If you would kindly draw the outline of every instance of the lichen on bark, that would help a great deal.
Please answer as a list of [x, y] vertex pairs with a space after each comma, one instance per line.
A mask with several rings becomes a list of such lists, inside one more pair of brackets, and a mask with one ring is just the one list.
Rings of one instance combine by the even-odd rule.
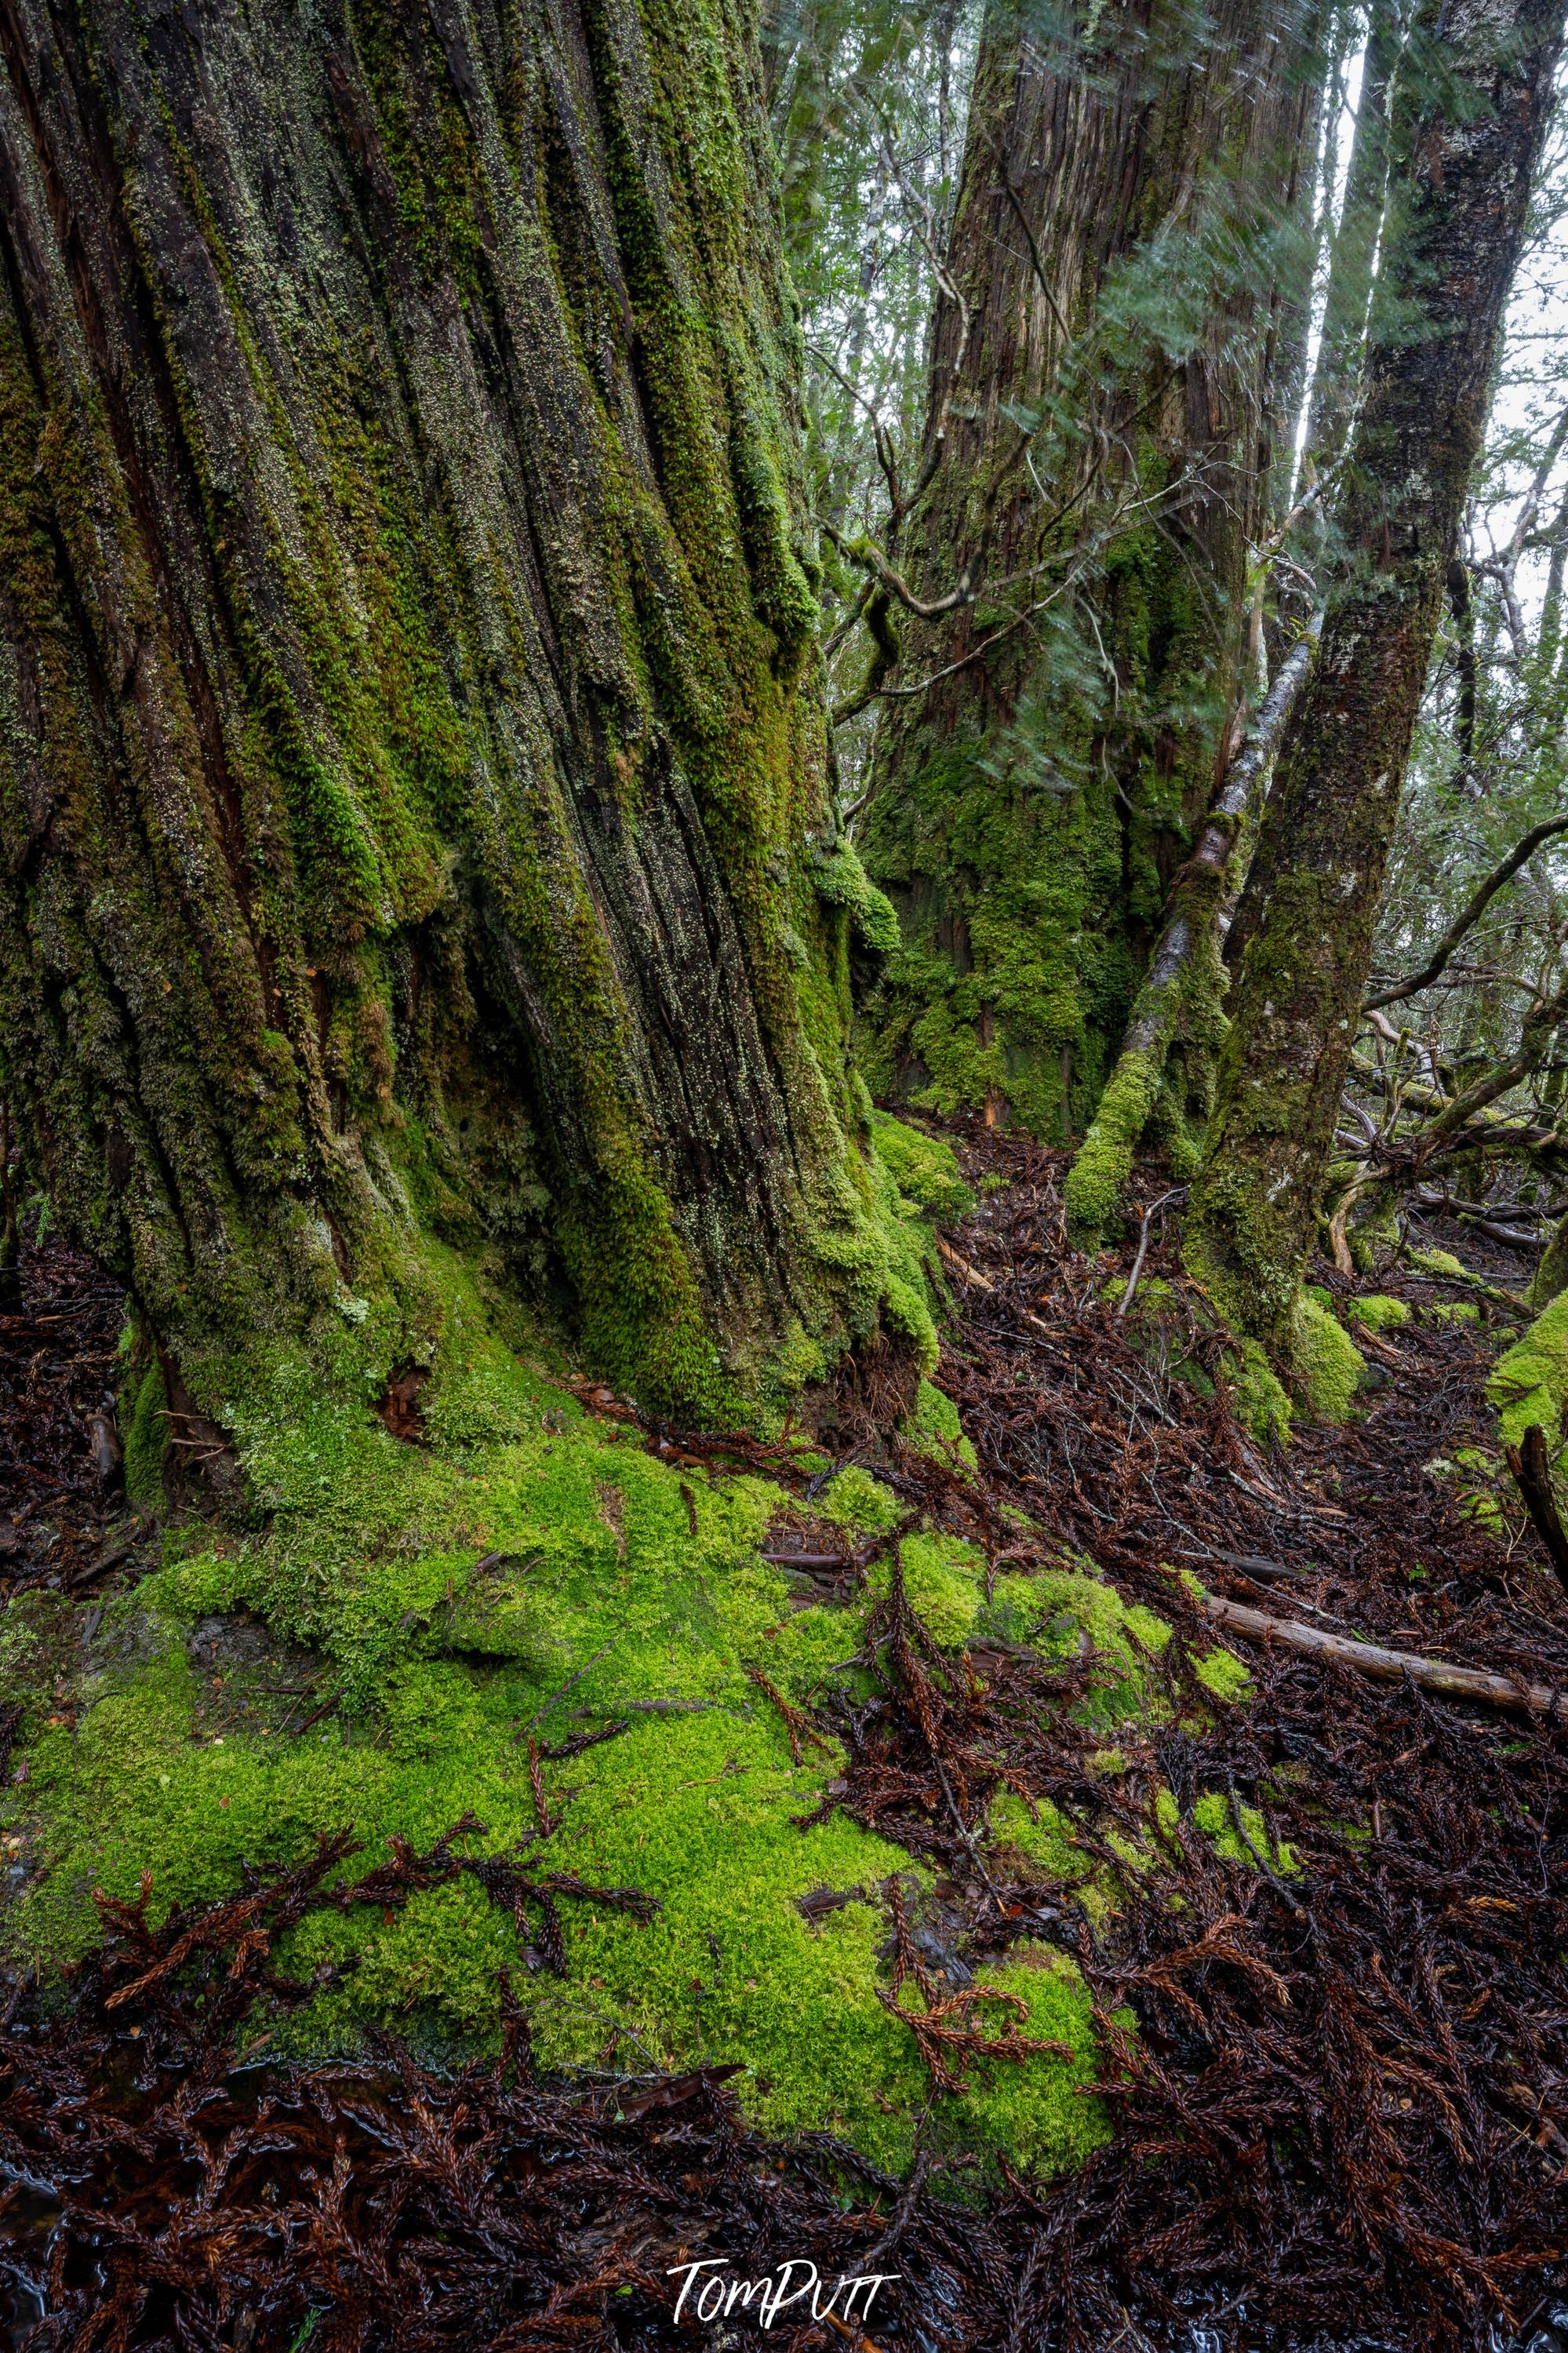
[[0, 25], [0, 1003], [5, 1082], [62, 1224], [131, 1283], [146, 1320], [195, 1378], [259, 1333], [307, 1337], [350, 1298], [393, 1300], [408, 1354], [429, 1348], [441, 1307], [423, 1264], [430, 1233], [461, 1241], [564, 1306], [594, 1366], [665, 1403], [711, 1411], [786, 1356], [820, 1363], [876, 1324], [896, 1245], [847, 1053], [850, 956], [877, 906], [819, 869], [813, 844], [830, 836], [811, 556], [801, 537], [795, 386], [798, 353], [748, 15], [736, 0], [461, 8], [452, 0], [266, 0], [247, 9], [21, 0]]

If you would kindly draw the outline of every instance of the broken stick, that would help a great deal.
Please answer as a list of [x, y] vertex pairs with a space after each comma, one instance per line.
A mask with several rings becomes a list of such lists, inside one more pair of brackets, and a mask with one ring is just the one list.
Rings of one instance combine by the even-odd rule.
[[1328, 1658], [1374, 1679], [1403, 1681], [1406, 1676], [1422, 1687], [1443, 1694], [1485, 1701], [1495, 1704], [1568, 1720], [1568, 1693], [1541, 1684], [1527, 1683], [1499, 1672], [1468, 1668], [1358, 1641], [1210, 1595], [1202, 1598], [1198, 1607], [1213, 1620], [1257, 1641], [1279, 1642], [1303, 1652]]

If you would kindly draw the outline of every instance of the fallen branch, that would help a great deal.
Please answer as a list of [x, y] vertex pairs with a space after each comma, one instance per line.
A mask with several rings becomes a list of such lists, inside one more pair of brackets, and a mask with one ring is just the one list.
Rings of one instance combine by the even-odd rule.
[[966, 1284], [985, 1293], [993, 1292], [995, 1288], [994, 1283], [972, 1265], [955, 1250], [939, 1236], [937, 1245], [939, 1253], [944, 1261], [956, 1271]]
[[1568, 1694], [1555, 1688], [1517, 1681], [1503, 1673], [1468, 1668], [1364, 1643], [1213, 1596], [1204, 1596], [1198, 1604], [1205, 1615], [1217, 1623], [1260, 1641], [1282, 1643], [1305, 1653], [1326, 1657], [1373, 1679], [1401, 1682], [1407, 1677], [1424, 1689], [1568, 1720]]

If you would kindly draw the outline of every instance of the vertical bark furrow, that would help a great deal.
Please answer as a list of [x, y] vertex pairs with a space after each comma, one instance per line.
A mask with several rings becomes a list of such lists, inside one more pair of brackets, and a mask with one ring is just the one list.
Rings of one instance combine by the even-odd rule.
[[[791, 316], [746, 25], [731, 6], [371, 0], [205, 0], [182, 13], [109, 0], [7, 0], [0, 12], [0, 216], [9, 292], [0, 328], [0, 530], [12, 560], [0, 609], [15, 720], [0, 755], [7, 881], [0, 904], [7, 1090], [29, 1109], [58, 1213], [132, 1282], [155, 1327], [186, 1353], [330, 1311], [343, 1281], [394, 1293], [413, 1332], [435, 1312], [395, 1165], [411, 1154], [485, 1231], [486, 1119], [531, 1145], [591, 1348], [606, 1369], [691, 1399], [713, 1387], [719, 1351], [745, 1377], [800, 1324], [832, 1348], [868, 1320], [841, 1271], [881, 1253], [845, 1052], [847, 917], [815, 895], [809, 839], [825, 814], [821, 705], [804, 675], [813, 593], [798, 551]], [[110, 1130], [132, 1140], [132, 1174], [117, 1192], [102, 1175]], [[413, 965], [440, 1004], [404, 1018]]]

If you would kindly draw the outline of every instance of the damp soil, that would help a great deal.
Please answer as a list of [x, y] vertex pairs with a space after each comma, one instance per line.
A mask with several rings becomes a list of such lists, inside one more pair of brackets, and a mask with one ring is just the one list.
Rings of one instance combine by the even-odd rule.
[[[1487, 1329], [1434, 1313], [1468, 1293], [1387, 1264], [1360, 1288], [1404, 1296], [1414, 1314], [1368, 1352], [1383, 1384], [1345, 1430], [1303, 1428], [1288, 1454], [1262, 1444], [1237, 1417], [1212, 1313], [1183, 1277], [1170, 1223], [1143, 1260], [1144, 1308], [1122, 1319], [1105, 1293], [1114, 1261], [1074, 1258], [1064, 1243], [1061, 1156], [977, 1129], [957, 1138], [983, 1205], [947, 1236], [954, 1311], [939, 1380], [959, 1405], [978, 1470], [889, 1436], [864, 1376], [837, 1398], [831, 1443], [893, 1487], [904, 1512], [882, 1549], [891, 1573], [863, 1638], [870, 1695], [785, 1713], [792, 1743], [832, 1732], [849, 1761], [828, 1797], [934, 1867], [928, 1903], [888, 1886], [887, 1989], [928, 2063], [930, 2133], [908, 2180], [892, 2180], [826, 2135], [770, 2145], [744, 2126], [720, 2067], [675, 2079], [602, 2069], [541, 2082], [506, 1986], [500, 2058], [443, 2073], [384, 2039], [348, 2066], [269, 2065], [268, 2023], [319, 1989], [279, 1974], [274, 1946], [310, 1909], [401, 1905], [414, 1889], [468, 1871], [465, 1825], [360, 1877], [347, 1841], [183, 1914], [105, 1903], [102, 1947], [58, 1989], [12, 1986], [0, 2031], [0, 2316], [17, 2347], [623, 2348], [752, 2340], [752, 2324], [674, 2328], [671, 2266], [711, 2255], [752, 2279], [790, 2256], [837, 2274], [897, 2274], [865, 2327], [781, 2317], [766, 2342], [955, 2353], [1469, 2347], [1568, 2353], [1568, 1726], [1552, 1717], [1453, 1702], [1267, 1644], [1247, 1650], [1247, 1689], [1221, 1702], [1193, 1671], [1215, 1637], [1181, 1571], [1216, 1594], [1384, 1645], [1568, 1686], [1568, 1605], [1521, 1509], [1439, 1466], [1489, 1444]], [[26, 1314], [0, 1323], [0, 1571], [14, 1604], [42, 1580], [74, 1593], [136, 1572], [136, 1549], [104, 1566], [132, 1522], [94, 1437], [121, 1303], [93, 1271], [49, 1240], [26, 1253]], [[1073, 2177], [1049, 2183], [1008, 2171], [967, 2203], [940, 2158], [942, 2102], [971, 2066], [999, 2063], [966, 1995], [972, 1966], [1026, 1938], [1070, 1954], [1093, 1990], [1112, 2137]], [[1046, 1628], [953, 1658], [933, 1644], [902, 1589], [900, 1534], [923, 1524], [976, 1540], [996, 1574], [1086, 1561], [1182, 1635], [1151, 1667], [1169, 1701], [1159, 1724], [1093, 1729], [1094, 1659], [1054, 1656]], [[806, 1592], [849, 1589], [871, 1563], [809, 1510], [825, 1480], [818, 1444], [674, 1431], [584, 1384], [583, 1400], [701, 1480], [764, 1470], [803, 1506], [776, 1533]], [[285, 1678], [260, 1628], [218, 1620], [196, 1630], [221, 1691]], [[1048, 1876], [984, 1826], [1003, 1793], [1064, 1823], [1073, 1865]], [[483, 1883], [537, 1943], [568, 1889], [504, 1864]], [[1518, 1290], [1529, 1268], [1493, 1250], [1482, 1269], [1496, 1290]], [[1197, 1826], [1218, 1793], [1234, 1837]]]

